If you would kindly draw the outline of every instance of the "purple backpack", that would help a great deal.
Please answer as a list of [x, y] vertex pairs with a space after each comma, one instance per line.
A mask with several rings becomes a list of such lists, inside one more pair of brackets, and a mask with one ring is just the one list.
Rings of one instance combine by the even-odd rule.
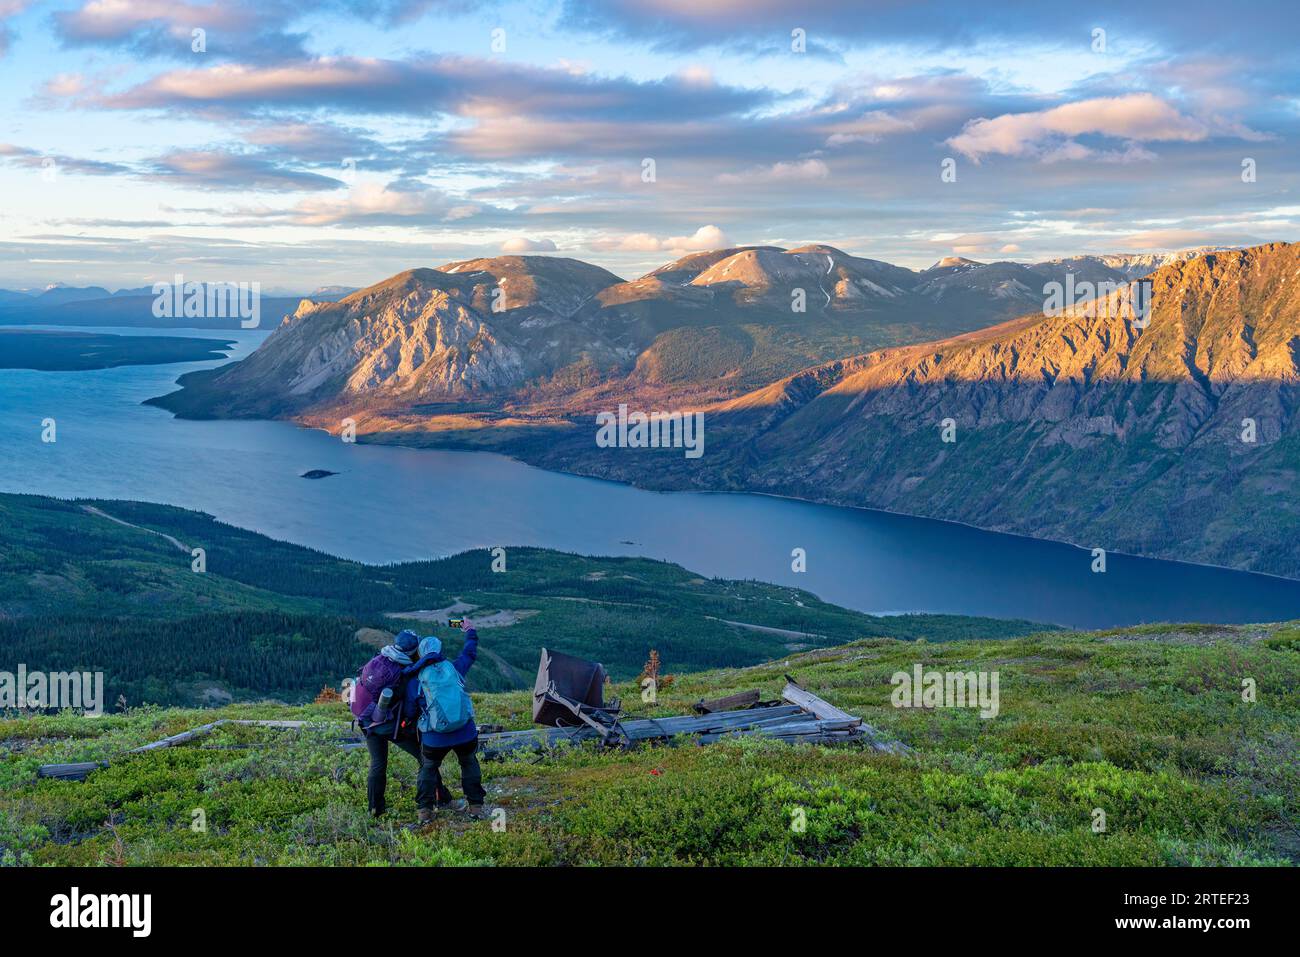
[[386, 688], [395, 686], [402, 675], [403, 665], [379, 654], [373, 657], [363, 668], [354, 688], [351, 705], [351, 712], [364, 726], [369, 724], [376, 703], [382, 691]]

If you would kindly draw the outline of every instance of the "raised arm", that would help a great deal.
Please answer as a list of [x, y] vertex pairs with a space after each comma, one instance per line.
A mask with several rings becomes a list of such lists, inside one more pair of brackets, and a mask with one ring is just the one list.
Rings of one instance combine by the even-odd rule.
[[453, 663], [454, 667], [463, 677], [467, 672], [476, 659], [477, 655], [478, 636], [476, 631], [467, 621], [465, 625], [465, 642], [461, 652]]

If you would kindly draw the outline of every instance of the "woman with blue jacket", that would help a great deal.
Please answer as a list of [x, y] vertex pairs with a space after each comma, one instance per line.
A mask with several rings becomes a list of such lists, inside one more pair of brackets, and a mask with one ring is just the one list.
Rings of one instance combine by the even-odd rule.
[[[419, 708], [422, 774], [428, 775], [431, 771], [437, 793], [447, 793], [440, 774], [440, 766], [447, 755], [454, 750], [460, 763], [462, 785], [468, 810], [472, 816], [482, 816], [486, 792], [481, 783], [481, 770], [476, 755], [478, 744], [478, 731], [473, 717], [472, 704], [463, 689], [463, 679], [477, 657], [477, 632], [466, 619], [461, 626], [465, 633], [465, 642], [459, 656], [450, 664], [459, 683], [468, 720], [452, 730], [438, 731], [431, 725], [426, 691], [433, 676], [425, 677], [426, 670], [419, 663], [441, 661], [441, 641], [433, 635], [421, 639], [418, 650], [420, 658], [412, 668], [415, 675], [406, 685], [406, 699], [414, 707], [403, 709], [409, 714]], [[419, 822], [424, 825], [433, 821], [434, 807], [425, 803], [418, 808]]]

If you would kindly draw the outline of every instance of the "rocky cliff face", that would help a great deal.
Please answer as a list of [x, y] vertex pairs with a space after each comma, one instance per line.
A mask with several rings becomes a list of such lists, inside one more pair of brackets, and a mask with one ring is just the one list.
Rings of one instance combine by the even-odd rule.
[[884, 351], [804, 372], [719, 408], [718, 419], [747, 463], [745, 485], [968, 522], [982, 526], [1152, 554], [1300, 574], [1300, 504], [1296, 485], [1300, 464], [1300, 245], [1276, 244], [1171, 263], [1153, 274], [1150, 324], [1140, 329], [1129, 312], [1113, 308], [1076, 309], [1074, 315], [1033, 316], [956, 339]]
[[581, 360], [603, 367], [628, 363], [629, 345], [574, 317], [582, 305], [603, 288], [619, 281], [612, 273], [575, 260], [540, 257], [505, 257], [448, 264], [441, 269], [413, 269], [333, 303], [304, 301], [249, 358], [201, 381], [210, 413], [287, 415], [323, 403], [350, 402], [415, 403], [487, 393], [504, 394]]

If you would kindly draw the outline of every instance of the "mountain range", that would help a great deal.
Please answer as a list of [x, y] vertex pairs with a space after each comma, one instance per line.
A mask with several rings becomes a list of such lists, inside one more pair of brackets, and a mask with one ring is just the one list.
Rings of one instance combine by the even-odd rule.
[[[1300, 576], [1300, 507], [1293, 496], [1300, 452], [1296, 413], [1300, 397], [1300, 246], [1279, 244], [1171, 258], [1149, 275], [1151, 307], [1145, 322], [1105, 304], [1046, 316], [1042, 286], [1069, 271], [1077, 280], [1126, 282], [1156, 260], [1075, 259], [1031, 266], [949, 259], [918, 273], [822, 247], [728, 249], [688, 256], [630, 283], [575, 259], [511, 256], [409, 271], [334, 303], [304, 302], [251, 356], [239, 363], [184, 376], [180, 392], [151, 401], [185, 415], [283, 417], [335, 431], [350, 417], [365, 441], [499, 450], [539, 465], [661, 488], [757, 490], [839, 504], [876, 507], [1129, 552]], [[657, 449], [597, 448], [592, 415], [624, 403], [635, 409], [701, 411], [707, 421], [707, 451], [699, 460]], [[945, 323], [983, 326], [926, 342], [849, 352], [852, 342], [942, 328]], [[788, 303], [803, 289], [808, 311], [790, 314]]]
[[214, 378], [201, 401], [209, 411], [227, 415], [281, 415], [332, 406], [341, 401], [376, 408], [413, 404], [518, 401], [570, 407], [586, 393], [594, 402], [614, 388], [696, 400], [732, 397], [818, 363], [878, 349], [974, 330], [1042, 306], [1045, 285], [1075, 273], [1081, 281], [1123, 283], [1142, 270], [1126, 257], [1087, 257], [1029, 265], [947, 258], [920, 272], [842, 252], [824, 244], [796, 248], [744, 247], [693, 253], [629, 282], [589, 263], [563, 257], [511, 256], [448, 263], [435, 269], [413, 269], [335, 301], [302, 300], [252, 358]]

